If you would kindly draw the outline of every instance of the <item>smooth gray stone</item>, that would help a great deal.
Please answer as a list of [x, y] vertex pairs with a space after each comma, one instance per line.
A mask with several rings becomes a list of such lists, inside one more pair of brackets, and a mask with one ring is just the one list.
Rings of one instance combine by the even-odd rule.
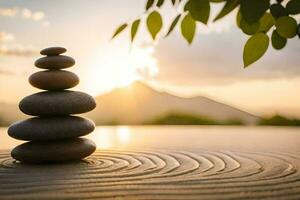
[[8, 130], [8, 135], [16, 139], [30, 141], [44, 141], [66, 139], [75, 138], [86, 135], [92, 132], [95, 128], [94, 123], [90, 120], [79, 117], [73, 116], [69, 116], [65, 117], [61, 117], [41, 118], [37, 117], [17, 122], [11, 125]]
[[65, 53], [67, 50], [63, 47], [49, 47], [47, 48], [46, 48], [40, 51], [40, 53], [41, 55], [54, 56]]
[[24, 113], [29, 115], [36, 116], [55, 116], [75, 114], [79, 114], [91, 111], [96, 107], [96, 103], [93, 97], [87, 94], [82, 92], [70, 91], [45, 91], [28, 96], [22, 99], [19, 105], [20, 110]]
[[43, 142], [28, 142], [20, 145], [16, 147], [12, 150], [11, 155], [16, 160], [26, 163], [55, 163], [71, 161], [78, 161], [92, 154], [96, 150], [96, 146], [94, 142], [90, 140], [82, 138], [74, 138], [76, 139], [63, 140], [59, 141]]
[[75, 73], [67, 71], [61, 70], [48, 70], [44, 71], [36, 72], [29, 77], [29, 81], [32, 86], [40, 89], [47, 90], [62, 90], [71, 88], [76, 86], [79, 82], [79, 78]]
[[68, 56], [61, 55], [57, 56], [48, 56], [40, 58], [39, 59], [35, 61], [35, 66], [39, 68], [46, 69], [61, 69], [68, 68], [74, 65], [75, 64], [75, 60]]

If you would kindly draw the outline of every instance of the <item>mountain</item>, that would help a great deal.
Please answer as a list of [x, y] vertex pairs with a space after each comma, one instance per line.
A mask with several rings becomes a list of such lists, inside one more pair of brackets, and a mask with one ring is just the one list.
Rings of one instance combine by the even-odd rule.
[[[260, 118], [249, 113], [236, 108], [213, 100], [202, 96], [187, 98], [180, 97], [164, 92], [157, 91], [142, 82], [136, 82], [126, 87], [116, 89], [108, 93], [96, 97], [97, 107], [96, 109], [84, 115], [94, 120], [96, 124], [140, 124], [146, 122], [152, 121], [162, 116], [166, 116], [171, 113], [185, 113], [189, 115], [201, 116], [212, 120], [221, 121], [239, 120], [249, 125], [256, 124], [260, 119]], [[7, 126], [11, 123], [21, 119], [28, 118], [28, 116], [26, 116], [19, 111], [18, 106], [14, 104], [0, 103], [0, 126]]]
[[204, 116], [212, 119], [221, 121], [232, 120], [240, 120], [247, 124], [256, 124], [259, 119], [260, 118], [249, 113], [236, 108], [213, 100], [202, 96], [187, 98], [180, 97], [164, 92], [157, 91], [143, 83], [139, 82], [136, 82], [124, 88], [118, 88], [106, 94], [96, 97], [97, 107], [95, 110], [86, 115], [94, 120], [98, 124], [110, 124], [114, 123], [127, 124], [137, 124], [154, 119], [159, 116], [172, 112], [178, 112], [194, 114], [200, 116]]

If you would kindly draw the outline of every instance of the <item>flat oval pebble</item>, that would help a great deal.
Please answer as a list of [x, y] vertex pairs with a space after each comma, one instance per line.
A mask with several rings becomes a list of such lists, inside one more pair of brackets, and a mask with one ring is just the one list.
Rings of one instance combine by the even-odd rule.
[[63, 140], [59, 141], [43, 142], [29, 142], [22, 144], [18, 146], [12, 150], [11, 155], [16, 160], [26, 163], [56, 163], [70, 161], [78, 161], [92, 154], [96, 150], [96, 146], [94, 142], [90, 140], [82, 138], [74, 138], [76, 139]]
[[86, 135], [92, 132], [95, 127], [94, 123], [90, 120], [75, 116], [69, 116], [65, 117], [61, 117], [39, 118], [37, 117], [17, 122], [11, 125], [8, 130], [8, 135], [16, 139], [30, 141], [44, 141], [65, 139], [74, 138]]
[[57, 56], [50, 56], [39, 58], [39, 59], [35, 61], [35, 66], [39, 68], [46, 69], [61, 69], [68, 68], [74, 65], [75, 64], [75, 60], [68, 56], [61, 55]]
[[50, 48], [46, 48], [40, 51], [40, 53], [41, 55], [54, 56], [65, 53], [67, 50], [65, 48], [61, 47], [48, 47]]
[[28, 96], [21, 100], [19, 107], [22, 112], [29, 115], [38, 116], [57, 116], [62, 115], [79, 114], [91, 111], [96, 107], [96, 103], [93, 97], [87, 94], [82, 92], [72, 91], [45, 91]]
[[60, 70], [48, 70], [44, 71], [36, 72], [29, 77], [29, 81], [32, 86], [40, 89], [47, 90], [62, 90], [71, 88], [76, 86], [79, 82], [79, 77], [74, 73], [68, 71]]

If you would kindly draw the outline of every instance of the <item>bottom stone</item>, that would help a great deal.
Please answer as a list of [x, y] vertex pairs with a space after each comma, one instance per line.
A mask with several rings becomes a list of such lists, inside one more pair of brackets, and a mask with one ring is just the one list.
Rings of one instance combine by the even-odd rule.
[[94, 142], [90, 140], [82, 138], [77, 138], [73, 139], [59, 141], [47, 142], [29, 142], [22, 144], [18, 146], [12, 150], [11, 155], [16, 160], [26, 163], [55, 163], [73, 161], [80, 160], [92, 154], [96, 150], [96, 146]]

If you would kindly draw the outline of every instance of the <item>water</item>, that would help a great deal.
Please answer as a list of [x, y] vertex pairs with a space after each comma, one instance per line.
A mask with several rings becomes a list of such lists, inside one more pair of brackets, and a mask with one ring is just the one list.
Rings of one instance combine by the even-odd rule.
[[[300, 152], [300, 128], [290, 127], [257, 127], [203, 126], [102, 126], [97, 128], [88, 138], [92, 139], [97, 145], [98, 149], [144, 149], [159, 149], [182, 150], [196, 150], [200, 149], [221, 150], [256, 151], [283, 151]], [[10, 149], [23, 142], [10, 138], [7, 134], [7, 128], [0, 128], [0, 149]]]

